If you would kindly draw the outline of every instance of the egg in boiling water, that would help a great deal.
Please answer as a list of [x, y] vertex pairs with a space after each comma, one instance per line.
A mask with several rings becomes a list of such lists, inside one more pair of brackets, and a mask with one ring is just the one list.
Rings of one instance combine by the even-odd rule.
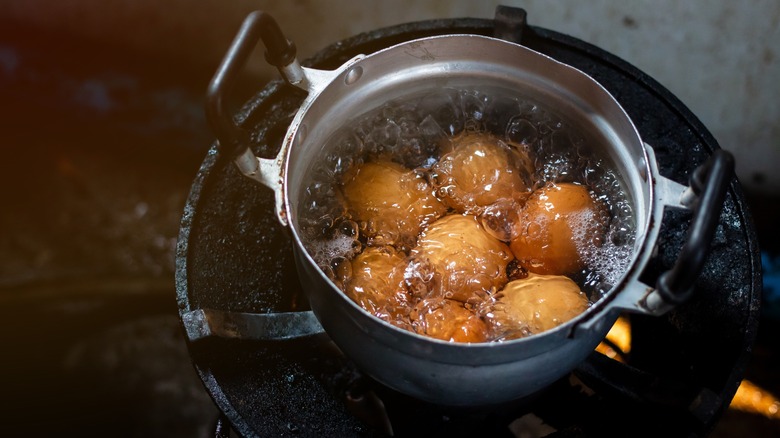
[[517, 200], [527, 195], [530, 191], [530, 178], [533, 174], [533, 166], [528, 156], [528, 152], [520, 146], [511, 146], [490, 133], [466, 132], [451, 138], [451, 150], [445, 154], [441, 158], [432, 168], [431, 180], [441, 200], [449, 207], [460, 213], [479, 214], [484, 208], [501, 200]]
[[385, 160], [361, 164], [346, 174], [344, 180], [343, 191], [348, 210], [352, 215], [353, 219], [361, 223], [361, 233], [365, 234], [368, 240], [368, 244], [373, 246], [390, 245], [407, 250], [413, 246], [423, 226], [435, 220], [446, 212], [446, 208], [432, 193], [432, 189], [425, 178], [397, 163]]
[[493, 311], [488, 319], [492, 324], [493, 330], [499, 332], [503, 338], [510, 339], [538, 333], [554, 328], [568, 321], [588, 309], [588, 300], [577, 284], [566, 276], [556, 275], [542, 275], [530, 273], [526, 278], [509, 282], [498, 296]]
[[513, 259], [509, 247], [486, 232], [475, 217], [469, 215], [451, 214], [432, 223], [421, 235], [416, 246], [410, 253], [411, 258], [423, 258], [434, 272], [434, 290], [428, 292], [446, 298], [464, 302], [482, 299], [488, 294], [503, 287], [507, 280], [506, 273], [506, 266]]
[[415, 332], [434, 338], [451, 342], [474, 343], [487, 341], [487, 327], [484, 321], [475, 313], [460, 302], [442, 298], [420, 300], [415, 306], [412, 312], [412, 326]]
[[343, 277], [344, 291], [350, 298], [370, 313], [388, 322], [396, 323], [409, 313], [410, 296], [404, 285], [404, 273], [406, 265], [406, 254], [389, 246], [384, 247], [368, 247], [351, 261], [344, 261], [344, 266], [339, 269], [340, 273]]
[[550, 183], [534, 191], [526, 202], [512, 231], [511, 250], [523, 268], [533, 273], [544, 274], [572, 275], [583, 268], [582, 254], [592, 246], [601, 244], [606, 224], [605, 211], [598, 201], [594, 200], [586, 186], [572, 183]]

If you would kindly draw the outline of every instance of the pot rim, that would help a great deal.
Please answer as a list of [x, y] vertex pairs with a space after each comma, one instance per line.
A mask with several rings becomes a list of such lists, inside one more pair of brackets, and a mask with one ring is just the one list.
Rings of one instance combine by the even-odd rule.
[[[624, 289], [626, 285], [636, 280], [640, 271], [644, 268], [649, 251], [655, 244], [655, 239], [648, 240], [652, 227], [657, 227], [660, 220], [654, 220], [657, 210], [654, 192], [657, 178], [662, 178], [655, 169], [654, 156], [648, 153], [649, 146], [643, 143], [634, 123], [616, 99], [596, 80], [579, 69], [521, 45], [495, 38], [472, 34], [451, 34], [420, 38], [400, 43], [349, 61], [333, 72], [321, 88], [309, 88], [309, 94], [289, 127], [277, 161], [281, 164], [279, 169], [280, 183], [278, 189], [282, 191], [280, 211], [285, 215], [297, 249], [301, 249], [306, 262], [316, 267], [317, 263], [305, 248], [296, 223], [296, 215], [289, 196], [290, 168], [293, 151], [309, 138], [312, 130], [305, 123], [312, 107], [318, 104], [322, 94], [347, 82], [350, 74], [360, 68], [365, 72], [370, 63], [380, 57], [389, 56], [408, 49], [418, 50], [423, 45], [454, 41], [458, 43], [475, 42], [492, 45], [525, 53], [546, 68], [556, 70], [556, 76], [565, 76], [579, 78], [603, 98], [621, 118], [627, 135], [641, 153], [631, 164], [636, 167], [632, 181], [622, 180], [624, 184], [636, 183], [636, 175], [643, 179], [646, 192], [641, 200], [635, 200], [637, 188], [632, 193], [632, 206], [636, 211], [635, 243], [631, 255], [632, 261], [613, 287], [583, 312], [567, 322], [549, 330], [526, 337], [501, 342], [463, 343], [450, 342], [424, 336], [392, 325], [372, 315], [348, 297], [317, 267], [318, 276], [345, 301], [352, 310], [366, 319], [405, 338], [434, 345], [447, 350], [473, 350], [482, 351], [500, 348], [528, 348], [527, 344], [543, 342], [550, 338], [573, 337], [576, 327], [585, 321], [605, 318], [612, 308], [610, 304]], [[320, 71], [304, 68], [307, 74]], [[602, 122], [618, 122], [601, 117]], [[302, 131], [306, 137], [305, 141], [300, 139]], [[423, 46], [423, 55], [429, 51]]]

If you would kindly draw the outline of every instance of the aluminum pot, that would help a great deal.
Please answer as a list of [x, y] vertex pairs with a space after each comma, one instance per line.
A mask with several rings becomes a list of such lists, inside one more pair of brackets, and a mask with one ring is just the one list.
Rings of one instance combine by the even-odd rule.
[[[331, 72], [302, 67], [296, 59], [294, 45], [283, 36], [273, 18], [258, 10], [247, 17], [212, 81], [208, 94], [207, 114], [223, 150], [233, 151], [235, 164], [244, 175], [275, 191], [277, 219], [291, 231], [299, 277], [314, 314], [329, 337], [362, 371], [391, 388], [420, 399], [444, 405], [463, 406], [491, 405], [529, 396], [570, 372], [592, 352], [622, 312], [660, 315], [686, 300], [704, 263], [727, 188], [733, 176], [733, 158], [720, 149], [693, 174], [690, 188], [659, 175], [652, 147], [643, 143], [634, 125], [620, 105], [599, 83], [579, 70], [517, 44], [479, 35], [446, 35], [405, 42], [365, 56], [357, 56]], [[322, 147], [337, 130], [372, 107], [429, 89], [444, 87], [477, 87], [488, 84], [517, 90], [576, 121], [603, 139], [603, 152], [616, 164], [634, 211], [636, 236], [629, 267], [611, 290], [579, 316], [551, 330], [524, 338], [501, 342], [465, 344], [440, 341], [397, 328], [375, 317], [353, 302], [321, 271], [301, 240], [299, 204], [312, 163], [320, 159]], [[226, 111], [225, 98], [232, 83], [259, 39], [266, 45], [266, 58], [288, 82], [308, 93], [290, 125], [277, 157], [269, 159], [256, 157], [249, 148], [248, 133], [238, 126]], [[656, 245], [664, 209], [670, 207], [695, 209], [688, 237], [674, 268], [660, 276], [655, 286], [645, 284], [639, 279]]]

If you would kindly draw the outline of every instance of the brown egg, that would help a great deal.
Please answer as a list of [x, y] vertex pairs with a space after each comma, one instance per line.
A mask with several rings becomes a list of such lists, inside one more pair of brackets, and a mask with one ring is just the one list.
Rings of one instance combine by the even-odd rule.
[[600, 245], [606, 222], [602, 206], [593, 199], [586, 187], [571, 183], [547, 184], [532, 193], [521, 212], [513, 230], [513, 236], [510, 244], [511, 250], [522, 266], [529, 271], [540, 274], [549, 274], [570, 275], [584, 268], [582, 257], [583, 252], [593, 245]]
[[588, 299], [576, 283], [567, 277], [555, 275], [541, 275], [530, 273], [527, 278], [509, 282], [499, 294], [490, 320], [495, 332], [501, 333], [501, 337], [509, 339], [529, 334], [535, 334], [551, 329], [568, 321], [588, 309]]
[[428, 263], [420, 263], [433, 269], [434, 286], [431, 292], [439, 296], [463, 302], [483, 298], [487, 294], [504, 286], [507, 280], [506, 273], [506, 266], [512, 258], [510, 248], [486, 232], [474, 216], [451, 214], [440, 219], [430, 225], [419, 238], [418, 245], [410, 253], [412, 259], [419, 258], [423, 259]]
[[414, 308], [412, 315], [412, 326], [417, 333], [441, 340], [453, 342], [474, 343], [487, 341], [487, 326], [474, 312], [464, 307], [463, 303], [451, 300], [439, 298], [421, 300]]
[[404, 286], [404, 272], [406, 265], [406, 257], [404, 253], [389, 246], [384, 247], [368, 247], [351, 261], [344, 262], [350, 264], [348, 273], [343, 274], [346, 278], [344, 282], [344, 291], [351, 299], [369, 312], [378, 317], [389, 322], [393, 322], [408, 315], [410, 308], [410, 296]]
[[423, 226], [434, 221], [446, 212], [446, 207], [433, 196], [432, 189], [426, 179], [396, 163], [388, 161], [377, 161], [363, 164], [347, 174], [344, 181], [343, 191], [348, 209], [356, 221], [363, 222], [362, 232], [367, 236], [369, 245], [392, 245], [407, 250], [413, 246]]
[[437, 190], [438, 195], [446, 205], [461, 213], [479, 214], [484, 208], [501, 200], [518, 200], [529, 193], [529, 179], [533, 173], [533, 166], [526, 152], [519, 147], [513, 147], [494, 136], [486, 133], [463, 133], [451, 139], [452, 150], [444, 155], [432, 168], [432, 183]]

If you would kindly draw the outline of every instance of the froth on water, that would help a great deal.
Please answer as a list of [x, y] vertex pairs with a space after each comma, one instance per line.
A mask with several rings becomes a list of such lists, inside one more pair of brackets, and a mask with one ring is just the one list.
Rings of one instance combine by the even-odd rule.
[[[491, 305], [502, 292], [493, 279], [496, 275], [510, 281], [505, 272], [482, 274], [477, 265], [474, 277], [456, 280], [485, 286], [479, 295], [450, 303], [457, 291], [445, 291], [441, 297], [432, 294], [448, 282], [447, 275], [431, 272], [431, 257], [423, 258], [417, 244], [431, 224], [443, 217], [455, 214], [471, 217], [479, 229], [507, 248], [507, 258], [501, 266], [517, 267], [507, 246], [519, 231], [520, 212], [531, 193], [551, 184], [571, 184], [585, 187], [599, 209], [605, 231], [595, 244], [587, 239], [574, 237], [583, 268], [568, 274], [593, 303], [617, 282], [630, 263], [635, 233], [632, 205], [610, 160], [600, 149], [601, 140], [537, 103], [501, 90], [442, 89], [388, 103], [357, 117], [333, 135], [313, 162], [299, 210], [299, 227], [306, 247], [319, 266], [350, 296], [370, 312], [391, 323], [424, 334], [442, 314], [457, 314], [469, 320], [470, 331], [464, 339], [478, 339], [473, 327], [481, 327], [469, 315], [478, 315], [486, 325], [486, 340], [500, 339], [490, 334]], [[390, 286], [385, 278], [380, 284], [391, 289], [392, 299], [378, 300], [363, 292], [381, 272], [391, 276]], [[393, 257], [387, 256], [389, 250], [356, 259], [370, 248], [392, 248]], [[367, 259], [397, 264], [372, 271]], [[589, 228], [573, 226], [574, 233], [586, 234]], [[488, 142], [470, 139], [469, 135], [496, 140]], [[527, 334], [528, 327], [518, 327], [518, 333]], [[360, 284], [360, 290], [349, 289], [349, 284]], [[475, 255], [470, 263], [483, 263]], [[507, 335], [503, 326], [501, 338]]]

